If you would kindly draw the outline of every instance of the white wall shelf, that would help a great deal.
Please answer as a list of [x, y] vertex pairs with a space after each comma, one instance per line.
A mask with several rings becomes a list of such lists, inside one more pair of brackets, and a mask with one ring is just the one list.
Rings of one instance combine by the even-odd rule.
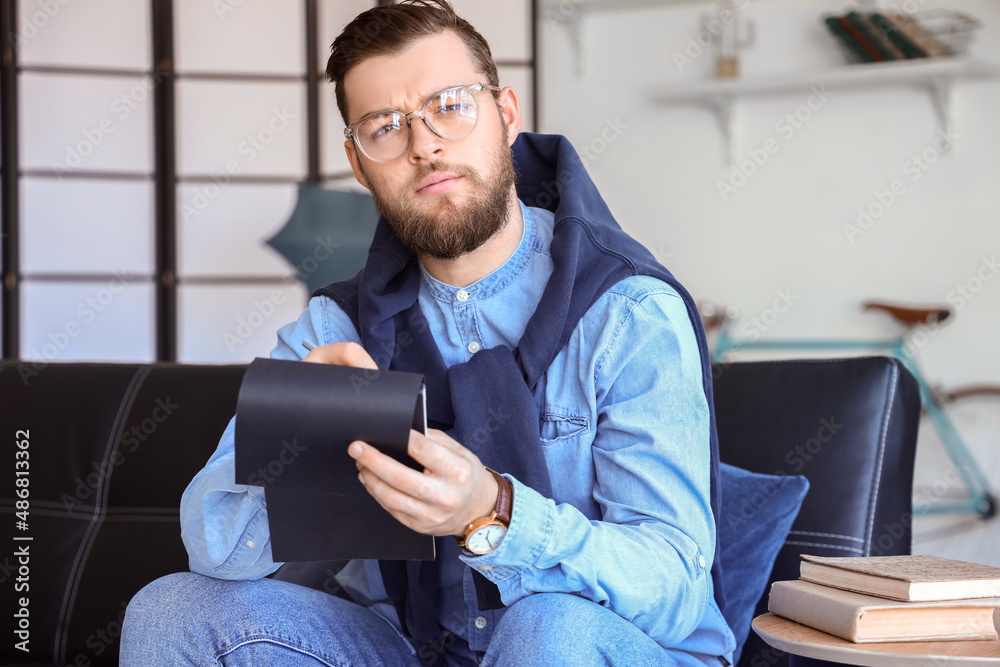
[[964, 80], [986, 80], [1000, 77], [1000, 67], [979, 61], [959, 58], [928, 59], [859, 64], [828, 69], [730, 80], [710, 79], [689, 83], [666, 86], [653, 93], [654, 103], [665, 105], [692, 105], [707, 108], [715, 114], [726, 146], [727, 161], [732, 165], [736, 155], [734, 103], [741, 98], [767, 97], [795, 93], [809, 94], [811, 88], [825, 86], [835, 92], [903, 86], [914, 86], [927, 88], [936, 113], [940, 130], [950, 136], [952, 132], [951, 92], [954, 82]]

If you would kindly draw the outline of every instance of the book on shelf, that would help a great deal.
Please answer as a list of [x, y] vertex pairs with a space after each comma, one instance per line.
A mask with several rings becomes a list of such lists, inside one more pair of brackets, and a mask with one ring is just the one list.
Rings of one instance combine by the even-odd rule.
[[885, 60], [884, 56], [873, 46], [859, 29], [855, 23], [850, 20], [847, 16], [834, 17], [834, 20], [839, 23], [842, 34], [847, 36], [857, 47], [854, 51], [861, 54], [866, 62], [881, 62]]
[[800, 566], [800, 579], [818, 584], [901, 601], [934, 601], [1000, 597], [1000, 568], [928, 555], [910, 555], [875, 557], [825, 557], [803, 554]]
[[831, 33], [835, 35], [843, 44], [863, 62], [871, 62], [874, 60], [871, 54], [859, 44], [855, 40], [837, 17], [826, 17], [824, 21]]
[[995, 640], [998, 636], [993, 622], [994, 608], [1000, 604], [999, 599], [980, 599], [953, 601], [919, 602], [899, 602], [799, 580], [774, 582], [770, 590], [768, 608], [772, 613], [856, 643], [947, 640]]
[[948, 46], [944, 44], [910, 17], [899, 14], [888, 14], [887, 18], [895, 28], [928, 57], [944, 57], [956, 55], [954, 51]]
[[846, 18], [856, 29], [858, 33], [877, 55], [875, 61], [887, 61], [896, 59], [893, 51], [888, 48], [881, 38], [881, 32], [872, 24], [868, 15], [863, 15], [856, 11], [851, 11], [846, 14]]
[[910, 17], [895, 13], [850, 11], [840, 16], [828, 16], [824, 18], [825, 26], [862, 62], [879, 62], [917, 58], [951, 56], [955, 55], [955, 51]]
[[915, 44], [899, 29], [895, 23], [891, 21], [883, 14], [876, 12], [871, 14], [872, 21], [878, 29], [880, 34], [886, 38], [889, 42], [895, 45], [905, 58], [921, 58], [929, 55], [925, 51]]

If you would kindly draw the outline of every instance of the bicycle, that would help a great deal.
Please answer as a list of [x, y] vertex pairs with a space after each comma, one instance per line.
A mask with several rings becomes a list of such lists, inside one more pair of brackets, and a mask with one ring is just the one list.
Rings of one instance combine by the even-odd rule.
[[[909, 351], [909, 336], [925, 327], [937, 327], [953, 315], [948, 307], [911, 308], [877, 301], [867, 301], [862, 304], [864, 309], [885, 312], [904, 328], [899, 337], [889, 339], [741, 339], [731, 336], [731, 329], [740, 316], [734, 308], [721, 309], [710, 303], [699, 303], [705, 334], [716, 334], [711, 356], [713, 362], [722, 362], [735, 353], [750, 350], [886, 350], [908, 369], [918, 382], [924, 414], [934, 428], [929, 430], [921, 426], [917, 456], [934, 456], [935, 450], [945, 452], [962, 483], [967, 498], [952, 500], [944, 498], [950, 489], [939, 487], [937, 479], [930, 491], [914, 486], [913, 516], [922, 516], [970, 513], [981, 519], [989, 519], [997, 515], [997, 496], [970, 448], [972, 444], [979, 445], [976, 452], [994, 457], [990, 471], [1000, 472], [1000, 389], [1000, 385], [974, 385], [947, 391], [931, 386], [921, 371], [915, 355]], [[937, 449], [931, 441], [936, 436], [944, 450]]]

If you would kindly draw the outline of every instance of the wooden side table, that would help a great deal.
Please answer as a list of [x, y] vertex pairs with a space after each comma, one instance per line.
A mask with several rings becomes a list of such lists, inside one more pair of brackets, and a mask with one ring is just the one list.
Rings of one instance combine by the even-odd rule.
[[982, 641], [943, 641], [858, 644], [831, 635], [773, 614], [767, 613], [754, 619], [752, 625], [755, 632], [770, 646], [794, 655], [854, 665], [873, 667], [942, 667], [946, 665], [958, 665], [964, 667], [997, 667], [1000, 663], [1000, 640]]

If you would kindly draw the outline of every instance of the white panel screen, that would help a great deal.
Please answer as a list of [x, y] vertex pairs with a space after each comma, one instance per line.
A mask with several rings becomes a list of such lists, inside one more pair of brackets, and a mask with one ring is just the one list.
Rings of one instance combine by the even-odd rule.
[[60, 173], [105, 170], [150, 173], [152, 169], [152, 81], [151, 77], [91, 76], [77, 76], [24, 72], [18, 77], [21, 89], [20, 114], [21, 167], [25, 169], [51, 169]]
[[531, 59], [531, 3], [527, 0], [503, 0], [503, 2], [486, 2], [482, 0], [452, 0], [452, 4], [458, 14], [467, 20], [486, 40], [495, 61], [525, 61]]
[[305, 127], [305, 83], [265, 83], [202, 81], [187, 80], [178, 82], [177, 93], [178, 121], [178, 170], [181, 175], [207, 175], [220, 173], [279, 176], [303, 178], [306, 172]]
[[152, 361], [155, 356], [153, 321], [154, 315], [154, 296], [152, 284], [126, 275], [120, 275], [107, 281], [80, 283], [45, 283], [25, 281], [22, 288], [21, 358], [52, 362], [79, 361]]
[[318, 22], [318, 54], [320, 71], [324, 73], [330, 54], [330, 48], [333, 42], [347, 24], [361, 13], [375, 6], [374, 0], [319, 0], [317, 4]]
[[276, 331], [286, 323], [296, 320], [307, 305], [308, 296], [304, 284], [296, 282], [232, 287], [200, 286], [180, 286], [178, 299], [179, 309], [179, 359], [184, 362], [248, 362], [258, 356], [266, 357], [277, 342]]
[[154, 221], [153, 186], [151, 182], [111, 181], [80, 179], [24, 178], [21, 183], [22, 266], [24, 273], [99, 272], [125, 271], [132, 274], [149, 275], [154, 271], [153, 233]]
[[282, 228], [293, 212], [297, 196], [297, 187], [293, 185], [232, 185], [226, 188], [214, 188], [209, 184], [190, 184], [179, 187], [178, 206], [179, 275], [184, 276], [254, 275], [283, 276], [295, 270], [282, 256], [264, 242]]
[[304, 4], [301, 0], [292, 1], [264, 0], [174, 0], [177, 71], [182, 74], [190, 72], [232, 72], [262, 74], [286, 74], [305, 75], [305, 27]]
[[72, 2], [65, 0], [18, 0], [18, 28], [16, 38], [19, 62], [23, 65], [46, 65], [100, 68], [149, 69], [151, 65], [151, 32], [149, 8], [151, 3], [132, 0], [91, 0]]

